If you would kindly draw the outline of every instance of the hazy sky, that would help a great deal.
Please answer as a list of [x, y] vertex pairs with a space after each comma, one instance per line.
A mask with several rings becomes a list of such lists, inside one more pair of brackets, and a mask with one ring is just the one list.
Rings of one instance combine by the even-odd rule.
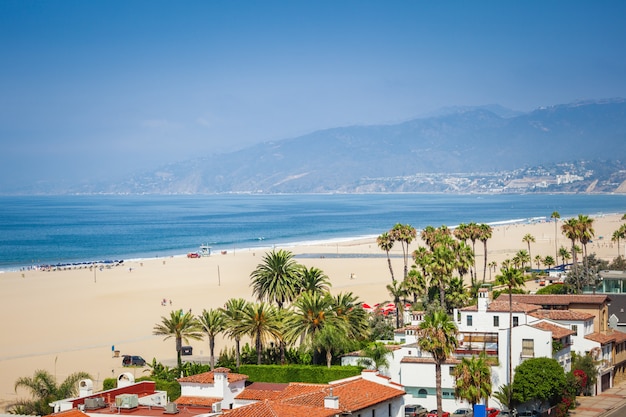
[[626, 97], [626, 1], [527, 1], [405, 1], [291, 0], [277, 1], [39, 0], [0, 0], [0, 190], [10, 181], [58, 180], [115, 176], [207, 154], [231, 151], [257, 142], [283, 139], [330, 127], [402, 121], [450, 105], [500, 104], [518, 111], [583, 99]]

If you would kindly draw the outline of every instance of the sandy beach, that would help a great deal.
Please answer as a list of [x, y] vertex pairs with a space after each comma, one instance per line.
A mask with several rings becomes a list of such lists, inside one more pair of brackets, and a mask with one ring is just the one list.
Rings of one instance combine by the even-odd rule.
[[[33, 375], [36, 369], [46, 369], [61, 381], [73, 372], [84, 371], [93, 375], [96, 390], [101, 388], [103, 379], [128, 371], [138, 376], [147, 375], [141, 368], [122, 368], [120, 357], [113, 357], [113, 349], [122, 354], [141, 355], [148, 361], [174, 362], [175, 358], [175, 342], [151, 335], [154, 325], [176, 308], [199, 313], [204, 309], [222, 307], [228, 298], [241, 297], [253, 301], [248, 277], [261, 261], [266, 250], [238, 249], [192, 260], [185, 256], [128, 261], [121, 266], [94, 271], [86, 268], [61, 271], [39, 271], [0, 273], [1, 302], [0, 307], [2, 338], [0, 345], [0, 405], [2, 409], [18, 397], [13, 388], [16, 378]], [[377, 303], [390, 299], [384, 286], [391, 282], [386, 257], [357, 257], [358, 253], [384, 255], [372, 238], [349, 241], [283, 247], [297, 255], [311, 255], [297, 258], [300, 264], [320, 268], [330, 277], [333, 293], [352, 291], [362, 302]], [[521, 238], [529, 232], [537, 241], [531, 244], [531, 256], [555, 255], [555, 226], [552, 221], [530, 224], [513, 224], [494, 227], [492, 238], [488, 240], [488, 260], [498, 262], [513, 257], [518, 250], [528, 248]], [[617, 256], [617, 246], [610, 241], [611, 236], [622, 222], [621, 214], [595, 217], [594, 226], [596, 237], [587, 250], [603, 259], [611, 260]], [[208, 341], [193, 341], [194, 358], [208, 360]], [[396, 244], [392, 260], [396, 276], [402, 276], [401, 248]], [[476, 261], [478, 276], [482, 278], [483, 244], [476, 242]], [[559, 221], [557, 244], [569, 248], [570, 242], [561, 234]], [[219, 340], [215, 354], [230, 342]], [[411, 251], [423, 244], [419, 239], [411, 244]]]

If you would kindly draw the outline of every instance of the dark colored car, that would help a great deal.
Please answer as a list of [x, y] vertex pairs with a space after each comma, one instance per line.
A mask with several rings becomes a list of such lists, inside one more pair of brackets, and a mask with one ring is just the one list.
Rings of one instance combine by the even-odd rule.
[[426, 417], [428, 410], [424, 407], [420, 405], [405, 405], [405, 417]]
[[146, 361], [140, 356], [127, 355], [123, 355], [122, 365], [126, 367], [129, 366], [144, 366], [146, 365]]

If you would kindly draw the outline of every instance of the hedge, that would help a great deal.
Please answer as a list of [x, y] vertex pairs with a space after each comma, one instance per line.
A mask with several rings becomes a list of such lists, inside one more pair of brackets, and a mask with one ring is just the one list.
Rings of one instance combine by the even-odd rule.
[[241, 365], [239, 369], [238, 373], [247, 375], [250, 382], [262, 382], [283, 383], [294, 382], [317, 383], [328, 383], [332, 381], [360, 375], [363, 368], [356, 366], [332, 366], [329, 368], [325, 366], [299, 365]]

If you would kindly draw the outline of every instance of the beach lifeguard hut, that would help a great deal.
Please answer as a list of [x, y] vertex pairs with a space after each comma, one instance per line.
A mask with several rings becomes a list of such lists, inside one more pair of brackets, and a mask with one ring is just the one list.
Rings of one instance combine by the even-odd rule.
[[204, 257], [212, 255], [211, 254], [211, 247], [207, 245], [201, 245], [199, 249], [199, 252], [200, 256]]

